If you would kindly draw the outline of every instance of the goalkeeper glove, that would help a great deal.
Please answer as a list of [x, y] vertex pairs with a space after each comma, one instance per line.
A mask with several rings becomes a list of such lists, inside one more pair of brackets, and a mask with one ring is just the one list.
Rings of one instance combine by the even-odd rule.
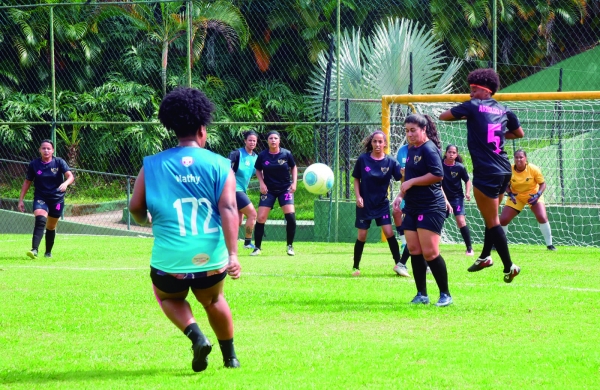
[[516, 199], [516, 195], [518, 195], [509, 191], [504, 195], [508, 196], [513, 203], [513, 204], [517, 204]]
[[528, 201], [528, 202], [531, 206], [535, 205], [538, 201], [542, 193], [538, 192], [534, 194], [530, 194], [530, 198]]

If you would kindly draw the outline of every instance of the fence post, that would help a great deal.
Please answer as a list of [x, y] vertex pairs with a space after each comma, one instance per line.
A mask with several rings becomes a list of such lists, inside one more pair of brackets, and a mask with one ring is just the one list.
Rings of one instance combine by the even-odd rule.
[[191, 88], [192, 86], [192, 36], [191, 32], [192, 32], [193, 5], [191, 0], [189, 0], [185, 3], [187, 3], [187, 46], [188, 51], [187, 56], [187, 77], [188, 87]]
[[[345, 175], [345, 193], [346, 199], [350, 199], [350, 136], [350, 129], [348, 123], [344, 127], [344, 136], [345, 150], [343, 162], [344, 166], [343, 170]], [[346, 122], [350, 122], [349, 108], [350, 110], [350, 103], [349, 99], [345, 99], [344, 114], [344, 118]], [[341, 180], [340, 183], [341, 186]]]
[[[558, 136], [558, 144], [559, 166], [559, 177], [561, 193], [561, 205], [564, 205], [565, 200], [564, 189], [564, 163], [563, 154], [562, 131], [562, 127], [560, 121], [562, 117], [563, 112], [562, 101], [557, 101], [555, 105], [555, 110], [558, 114], [556, 120], [556, 124]], [[559, 75], [559, 83], [558, 92], [562, 92], [563, 72], [563, 68], [560, 68]]]
[[[130, 203], [131, 184], [130, 181], [130, 177], [128, 174], [126, 177], [127, 183], [126, 187], [127, 195], [127, 201], [126, 203], [127, 211]], [[128, 210], [127, 215], [127, 230], [131, 230], [130, 223], [131, 225], [131, 215]]]
[[494, 71], [497, 71], [497, 32], [498, 28], [497, 21], [497, 0], [493, 0], [493, 11], [492, 9], [493, 15], [493, 52], [492, 56], [493, 66]]
[[55, 146], [56, 144], [56, 121], [57, 117], [56, 100], [56, 82], [55, 67], [54, 34], [54, 25], [53, 21], [54, 17], [54, 7], [50, 7], [50, 32], [49, 30], [50, 38], [50, 55], [51, 77], [52, 104], [52, 116], [51, 139]]

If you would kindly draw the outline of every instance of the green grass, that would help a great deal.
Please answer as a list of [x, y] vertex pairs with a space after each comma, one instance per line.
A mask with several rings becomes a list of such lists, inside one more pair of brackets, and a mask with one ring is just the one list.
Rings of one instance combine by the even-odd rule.
[[[513, 259], [522, 267], [522, 274], [511, 284], [503, 283], [501, 264], [477, 273], [465, 272], [473, 259], [465, 257], [463, 246], [446, 245], [441, 248], [449, 269], [450, 287], [455, 303], [447, 308], [408, 305], [415, 292], [413, 280], [395, 277], [387, 244], [367, 244], [359, 278], [349, 277], [353, 244], [296, 243], [296, 257], [286, 257], [284, 243], [264, 242], [262, 256], [251, 257], [241, 248], [242, 279], [226, 281], [226, 295], [232, 310], [236, 328], [235, 343], [242, 368], [234, 371], [222, 368], [219, 348], [214, 348], [207, 371], [195, 375], [191, 370], [190, 342], [162, 314], [152, 294], [148, 263], [152, 239], [69, 236], [58, 235], [53, 259], [28, 260], [24, 255], [30, 244], [30, 236], [4, 235], [0, 237], [0, 290], [2, 294], [0, 317], [0, 386], [13, 389], [64, 388], [274, 389], [321, 388], [501, 389], [598, 388], [600, 379], [600, 283], [599, 248], [560, 247], [554, 254], [539, 246], [511, 246]], [[214, 344], [216, 339], [198, 302], [192, 302], [199, 324]], [[432, 278], [428, 276], [430, 296], [435, 303], [438, 291]]]

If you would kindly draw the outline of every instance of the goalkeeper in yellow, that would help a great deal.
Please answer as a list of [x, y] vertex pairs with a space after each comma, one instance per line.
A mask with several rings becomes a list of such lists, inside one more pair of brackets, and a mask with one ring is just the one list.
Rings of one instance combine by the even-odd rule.
[[514, 164], [512, 167], [512, 176], [507, 191], [505, 205], [502, 210], [500, 218], [500, 223], [506, 234], [508, 225], [528, 204], [535, 216], [538, 222], [546, 243], [547, 249], [554, 251], [556, 250], [552, 243], [552, 236], [544, 202], [543, 193], [546, 189], [546, 185], [544, 177], [539, 167], [528, 163], [526, 152], [520, 148], [514, 154]]

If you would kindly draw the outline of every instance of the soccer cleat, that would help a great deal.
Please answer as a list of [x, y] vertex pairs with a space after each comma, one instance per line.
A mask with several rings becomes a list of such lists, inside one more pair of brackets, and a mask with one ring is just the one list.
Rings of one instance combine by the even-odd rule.
[[192, 368], [194, 372], [199, 372], [203, 371], [207, 368], [208, 364], [208, 356], [212, 350], [212, 346], [208, 339], [203, 336], [197, 343], [192, 346], [193, 353], [194, 355], [192, 363]]
[[520, 267], [513, 263], [510, 268], [510, 270], [509, 272], [504, 274], [504, 281], [507, 283], [511, 283], [514, 278], [518, 275], [520, 274]]
[[408, 272], [406, 265], [403, 264], [399, 262], [394, 266], [393, 270], [400, 276], [405, 277], [410, 277], [410, 275]]
[[38, 254], [38, 250], [36, 249], [32, 249], [25, 254], [32, 259], [36, 259]]
[[224, 360], [224, 367], [227, 368], [238, 368], [241, 366], [240, 363], [237, 358], [233, 357], [234, 358], [231, 358]]
[[441, 293], [438, 302], [434, 305], [440, 307], [444, 307], [449, 305], [453, 303], [452, 297], [448, 294], [444, 293]]
[[414, 297], [410, 303], [413, 304], [429, 304], [430, 302], [428, 296], [422, 295], [421, 292], [418, 292], [416, 296]]
[[257, 256], [261, 254], [261, 250], [262, 249], [254, 247], [256, 248], [250, 253], [250, 256]]
[[488, 256], [484, 259], [479, 258], [474, 262], [475, 263], [468, 268], [468, 272], [476, 272], [481, 270], [485, 268], [493, 266], [493, 261], [491, 257], [492, 256]]
[[287, 248], [287, 253], [289, 256], [293, 256], [295, 255], [294, 250], [292, 245], [288, 245]]
[[255, 246], [254, 245], [250, 243], [251, 244], [246, 245], [245, 244], [243, 248], [246, 249], [255, 249]]
[[466, 251], [465, 255], [468, 256], [473, 256], [474, 254], [474, 253], [473, 249], [470, 249]]
[[553, 245], [549, 245], [548, 244], [547, 249], [551, 251], [555, 251], [557, 250], [556, 247], [553, 246]]
[[51, 252], [46, 252], [44, 255], [45, 258], [52, 258], [52, 256]]
[[357, 268], [353, 268], [352, 274], [351, 275], [355, 277], [360, 276], [360, 270]]

